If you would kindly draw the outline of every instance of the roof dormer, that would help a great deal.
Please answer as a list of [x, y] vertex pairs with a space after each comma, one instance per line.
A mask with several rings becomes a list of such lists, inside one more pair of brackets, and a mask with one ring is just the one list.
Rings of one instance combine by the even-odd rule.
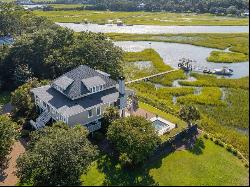
[[54, 88], [61, 92], [63, 92], [75, 81], [72, 79], [67, 77], [67, 76], [64, 76], [60, 77], [54, 81], [52, 85], [53, 85]]
[[59, 91], [70, 99], [74, 100], [87, 96], [87, 95], [102, 91], [116, 86], [116, 81], [113, 80], [109, 77], [110, 75], [106, 73], [99, 70], [95, 70], [87, 66], [83, 65], [79, 66], [79, 67], [72, 70], [66, 73], [60, 77], [54, 80], [54, 82], [50, 85], [54, 88]]

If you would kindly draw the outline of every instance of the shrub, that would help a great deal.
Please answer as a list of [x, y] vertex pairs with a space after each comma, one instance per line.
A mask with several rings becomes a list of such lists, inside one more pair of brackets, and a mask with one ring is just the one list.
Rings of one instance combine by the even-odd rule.
[[204, 134], [204, 138], [207, 139], [209, 139], [209, 135], [208, 134]]
[[160, 139], [151, 123], [143, 117], [133, 116], [129, 116], [131, 117], [122, 118], [115, 121], [108, 127], [107, 138], [113, 143], [115, 147], [119, 152], [123, 161], [131, 160], [131, 165], [136, 165], [142, 163], [154, 152], [160, 143]]
[[219, 140], [217, 139], [215, 139], [214, 142], [217, 146], [219, 144]]
[[233, 147], [231, 145], [227, 145], [226, 149], [230, 152], [232, 152]]
[[224, 147], [224, 143], [220, 140], [218, 140], [218, 144], [219, 146]]
[[247, 163], [246, 162], [244, 166], [247, 168], [249, 168], [249, 164]]
[[231, 153], [232, 151], [233, 155], [237, 156], [238, 152], [236, 149], [232, 148]]

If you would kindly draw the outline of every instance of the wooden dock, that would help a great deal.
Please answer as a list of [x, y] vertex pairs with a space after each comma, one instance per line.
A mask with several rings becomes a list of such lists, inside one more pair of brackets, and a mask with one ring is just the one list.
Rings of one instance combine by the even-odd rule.
[[129, 81], [128, 81], [124, 84], [129, 84], [141, 81], [144, 81], [149, 79], [152, 78], [163, 75], [173, 72], [178, 70], [179, 69], [174, 69], [172, 70], [171, 70], [163, 72], [148, 76], [133, 80]]

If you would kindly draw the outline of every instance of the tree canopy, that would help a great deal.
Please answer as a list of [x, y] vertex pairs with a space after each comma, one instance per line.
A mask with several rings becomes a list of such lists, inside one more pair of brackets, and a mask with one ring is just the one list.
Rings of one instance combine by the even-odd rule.
[[0, 170], [5, 168], [4, 167], [6, 166], [7, 162], [7, 156], [10, 152], [12, 148], [12, 146], [18, 134], [16, 122], [15, 124], [8, 116], [4, 115], [0, 115]]
[[180, 109], [179, 114], [180, 118], [187, 122], [190, 126], [193, 122], [195, 122], [200, 119], [200, 114], [197, 108], [193, 106], [184, 106]]
[[18, 158], [17, 163], [17, 174], [16, 174], [19, 178], [21, 183], [26, 183], [36, 185], [51, 185], [60, 186], [75, 185], [79, 184], [80, 175], [87, 171], [88, 167], [97, 155], [96, 148], [88, 141], [87, 137], [88, 131], [83, 127], [79, 125], [72, 128], [63, 128], [63, 124], [50, 127], [46, 127], [40, 131], [36, 131], [31, 134], [31, 144], [28, 150], [22, 156]]
[[118, 77], [121, 72], [122, 50], [114, 45], [110, 40], [109, 42], [103, 34], [98, 34], [86, 32], [81, 33], [76, 36], [75, 37], [73, 31], [59, 27], [54, 28], [56, 29], [46, 29], [40, 30], [34, 33], [22, 35], [22, 37], [18, 38], [14, 45], [10, 48], [9, 53], [4, 57], [2, 65], [3, 79], [9, 80], [9, 81], [17, 79], [14, 72], [21, 65], [26, 65], [30, 70], [34, 77], [41, 79], [53, 79], [70, 70], [82, 64], [84, 64], [96, 69], [99, 69], [108, 73], [114, 78]]
[[[22, 16], [17, 19], [26, 24], [17, 24], [17, 30], [24, 31], [17, 34], [15, 32], [7, 31], [15, 34], [15, 43], [10, 47], [0, 47], [0, 54], [4, 54], [0, 58], [0, 77], [3, 89], [12, 85], [18, 86], [22, 84], [33, 77], [40, 79], [53, 79], [74, 68], [82, 64], [88, 65], [93, 68], [102, 70], [110, 74], [112, 78], [117, 78], [121, 73], [121, 65], [123, 53], [121, 49], [113, 44], [104, 34], [98, 33], [84, 32], [76, 34], [71, 30], [59, 26], [50, 22], [44, 18], [36, 16], [26, 10], [18, 10]], [[11, 8], [1, 10], [5, 16], [1, 18], [8, 25], [12, 25], [14, 20], [18, 17]], [[0, 32], [5, 34], [8, 32], [0, 27]], [[7, 18], [9, 14], [11, 18]], [[11, 16], [13, 13], [15, 16]]]
[[[88, 6], [85, 8], [92, 10], [101, 10], [124, 11], [142, 11], [140, 10], [149, 11], [157, 11], [180, 12], [191, 12], [202, 13], [223, 14], [227, 14], [238, 15], [246, 10], [249, 10], [249, 0], [209, 0], [211, 1], [203, 0], [181, 0], [183, 1], [177, 0], [87, 0]], [[56, 0], [61, 2], [62, 0]]]
[[16, 36], [26, 33], [31, 33], [41, 28], [47, 28], [53, 26], [53, 24], [49, 21], [41, 17], [34, 16], [32, 12], [28, 11], [26, 11], [23, 7], [19, 6], [14, 5], [16, 4], [10, 3], [0, 3], [0, 8], [1, 12], [0, 17], [0, 36], [12, 35], [13, 36], [18, 35]]
[[118, 108], [114, 107], [110, 107], [106, 108], [106, 109], [103, 114], [102, 124], [102, 128], [104, 131], [106, 133], [108, 129], [108, 126], [114, 121], [118, 119], [119, 119], [120, 116]]
[[13, 111], [12, 112], [14, 120], [15, 118], [18, 122], [19, 119], [21, 124], [25, 123], [26, 120], [33, 119], [36, 117], [36, 110], [35, 106], [34, 99], [31, 92], [30, 91], [32, 88], [41, 86], [49, 82], [45, 81], [40, 82], [36, 80], [33, 80], [17, 88], [11, 95], [11, 102], [14, 107]]
[[131, 116], [132, 117], [122, 118], [115, 121], [109, 126], [107, 134], [108, 139], [113, 143], [120, 154], [120, 160], [126, 164], [131, 165], [135, 164], [135, 165], [140, 163], [144, 161], [149, 155], [151, 155], [156, 148], [160, 140], [152, 124], [143, 117]]

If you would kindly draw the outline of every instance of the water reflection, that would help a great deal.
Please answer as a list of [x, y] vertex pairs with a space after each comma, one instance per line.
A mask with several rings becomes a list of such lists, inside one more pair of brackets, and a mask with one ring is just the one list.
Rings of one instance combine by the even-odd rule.
[[207, 62], [207, 58], [211, 52], [212, 51], [217, 49], [195, 46], [187, 44], [170, 43], [160, 42], [149, 42], [151, 43], [143, 41], [123, 41], [121, 42], [115, 42], [116, 45], [122, 47], [125, 51], [129, 51], [138, 52], [151, 47], [158, 52], [166, 64], [167, 64], [175, 68], [178, 68], [179, 59], [182, 58], [188, 58], [196, 60], [196, 62], [192, 63], [192, 64], [201, 68], [216, 69], [217, 69], [221, 68], [225, 66], [230, 68], [234, 70], [234, 74], [229, 78], [239, 78], [244, 77], [249, 75], [249, 62], [233, 63], [217, 63]]
[[174, 33], [178, 34], [179, 33], [244, 33], [242, 32], [247, 33], [249, 32], [249, 26], [168, 26], [146, 25], [141, 25], [125, 26], [127, 25], [122, 26], [118, 26], [114, 24], [99, 25], [97, 24], [88, 24], [66, 23], [57, 23], [58, 25], [69, 28], [75, 31], [75, 32], [88, 31], [94, 32], [111, 33], [127, 33], [136, 34], [134, 33], [141, 34], [159, 34]]

